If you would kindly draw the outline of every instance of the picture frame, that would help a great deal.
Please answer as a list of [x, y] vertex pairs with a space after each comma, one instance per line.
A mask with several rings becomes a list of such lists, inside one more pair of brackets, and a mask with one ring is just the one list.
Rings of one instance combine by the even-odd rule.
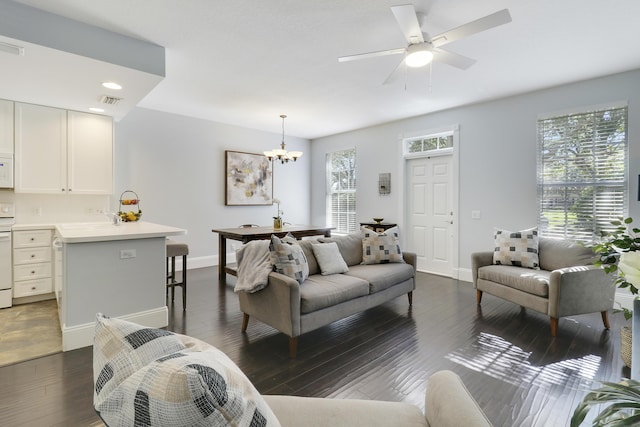
[[232, 206], [273, 205], [273, 164], [265, 155], [237, 151], [225, 150], [225, 205]]

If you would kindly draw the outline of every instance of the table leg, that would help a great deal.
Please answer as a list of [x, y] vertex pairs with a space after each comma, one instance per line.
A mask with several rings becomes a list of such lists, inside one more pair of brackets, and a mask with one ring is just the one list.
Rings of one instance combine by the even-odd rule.
[[219, 234], [219, 256], [218, 254], [219, 262], [219, 280], [221, 285], [226, 284], [226, 273], [225, 269], [226, 265], [226, 237]]

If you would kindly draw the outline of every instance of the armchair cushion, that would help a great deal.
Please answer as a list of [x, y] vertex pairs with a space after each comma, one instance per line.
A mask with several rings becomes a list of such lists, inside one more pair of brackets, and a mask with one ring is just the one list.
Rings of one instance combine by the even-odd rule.
[[543, 270], [522, 269], [521, 267], [509, 266], [489, 265], [478, 270], [478, 278], [494, 282], [520, 290], [527, 293], [537, 295], [543, 297], [548, 297], [549, 293], [549, 279], [551, 272]]
[[524, 230], [513, 232], [506, 230], [494, 229], [494, 252], [493, 263], [499, 265], [510, 265], [534, 269], [539, 269], [538, 242], [538, 234], [537, 227]]
[[551, 271], [563, 268], [570, 267], [588, 265], [593, 263], [595, 256], [591, 248], [569, 240], [541, 237], [539, 241], [539, 257], [541, 269]]

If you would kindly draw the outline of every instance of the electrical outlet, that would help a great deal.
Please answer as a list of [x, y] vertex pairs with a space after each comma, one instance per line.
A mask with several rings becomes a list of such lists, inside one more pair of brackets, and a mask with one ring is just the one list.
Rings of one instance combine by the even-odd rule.
[[471, 215], [472, 219], [480, 219], [481, 217], [481, 212], [478, 210], [472, 210]]
[[40, 216], [42, 216], [43, 210], [41, 207], [36, 207], [34, 211], [35, 215]]
[[124, 250], [120, 250], [120, 259], [128, 259], [135, 258], [136, 256], [136, 250], [134, 249], [126, 249]]

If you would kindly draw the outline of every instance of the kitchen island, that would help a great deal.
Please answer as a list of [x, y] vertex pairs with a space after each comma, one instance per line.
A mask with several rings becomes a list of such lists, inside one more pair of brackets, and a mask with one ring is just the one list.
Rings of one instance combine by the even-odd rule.
[[165, 278], [166, 236], [186, 234], [186, 230], [142, 221], [114, 225], [110, 223], [79, 223], [57, 224], [55, 228], [54, 249], [54, 288], [58, 305], [64, 351], [92, 345], [96, 312], [100, 312], [108, 316], [122, 318], [151, 327], [164, 327], [168, 325], [168, 311], [165, 298]]

